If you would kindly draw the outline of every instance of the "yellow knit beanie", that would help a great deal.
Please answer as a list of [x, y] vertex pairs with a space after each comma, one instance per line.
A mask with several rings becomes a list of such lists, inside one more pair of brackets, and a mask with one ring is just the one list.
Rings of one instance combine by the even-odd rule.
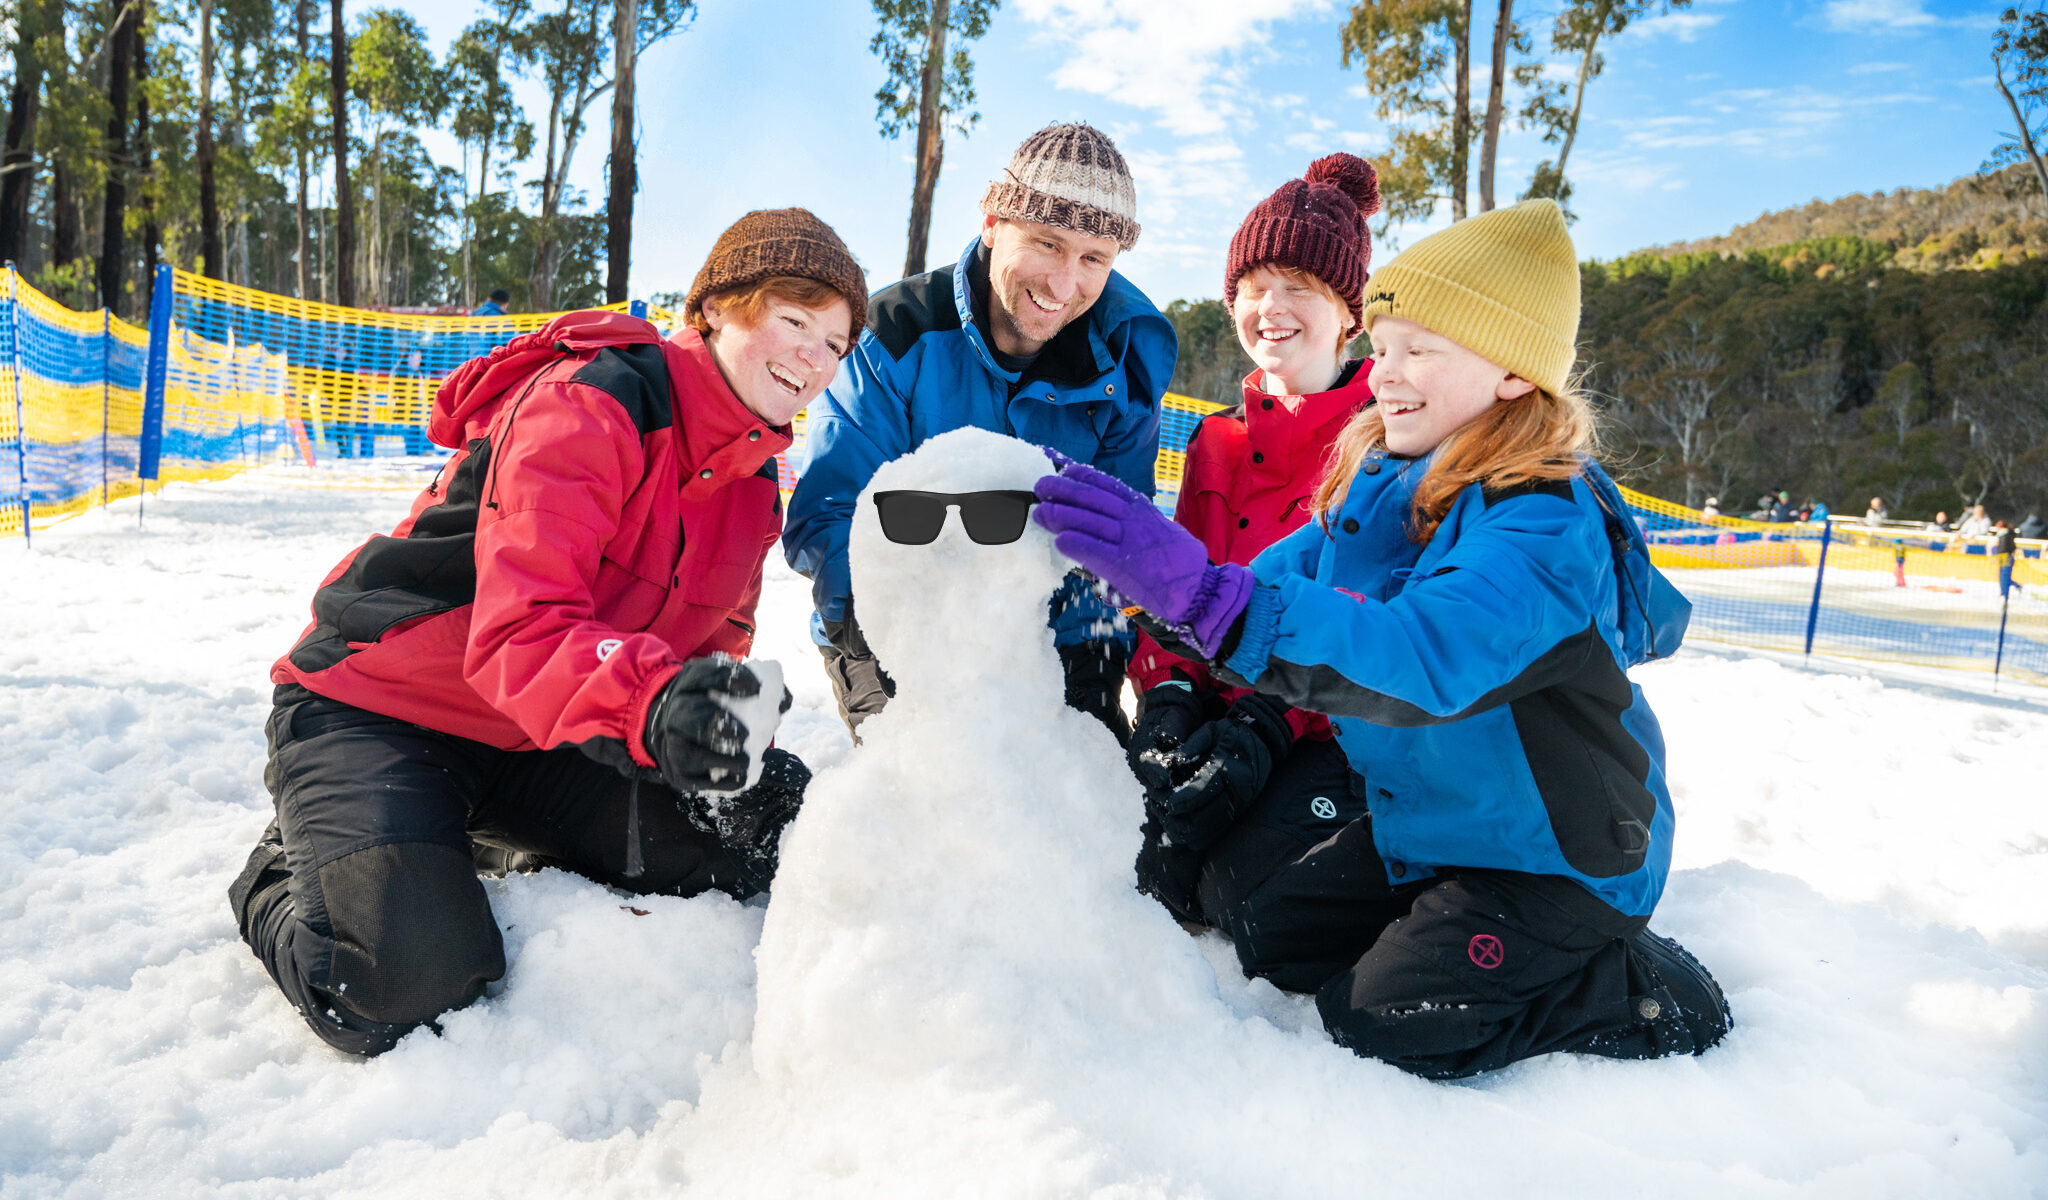
[[1377, 316], [1390, 315], [1412, 321], [1454, 341], [1556, 396], [1564, 393], [1576, 353], [1575, 341], [1580, 315], [1580, 277], [1576, 256], [1561, 210], [1555, 202], [1539, 198], [1489, 212], [1455, 224], [1412, 245], [1374, 273], [1367, 284], [1364, 323], [1369, 332]]

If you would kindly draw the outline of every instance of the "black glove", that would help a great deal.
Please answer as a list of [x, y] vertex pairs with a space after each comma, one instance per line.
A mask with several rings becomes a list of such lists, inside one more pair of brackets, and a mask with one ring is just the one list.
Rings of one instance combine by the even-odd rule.
[[1065, 701], [1067, 706], [1096, 717], [1109, 729], [1121, 745], [1127, 745], [1132, 732], [1121, 706], [1121, 693], [1129, 655], [1120, 642], [1105, 639], [1080, 642], [1059, 648], [1065, 679]]
[[1160, 797], [1156, 817], [1173, 843], [1202, 851], [1219, 839], [1248, 807], [1269, 780], [1274, 765], [1284, 758], [1292, 743], [1292, 730], [1286, 719], [1284, 704], [1253, 692], [1239, 699], [1221, 719], [1208, 723], [1190, 734], [1179, 750], [1170, 775], [1175, 786]]
[[1171, 779], [1181, 745], [1198, 728], [1221, 715], [1221, 705], [1184, 682], [1173, 681], [1150, 688], [1139, 699], [1139, 713], [1127, 750], [1127, 759], [1135, 775], [1148, 793], [1169, 791], [1186, 779]]
[[[720, 653], [686, 662], [650, 705], [642, 739], [668, 786], [681, 795], [717, 788], [731, 788], [745, 779], [748, 765], [744, 747], [749, 733], [744, 723], [722, 702], [722, 697], [744, 699], [759, 695], [760, 681], [746, 665]], [[785, 688], [780, 710], [786, 712], [792, 701]]]
[[751, 894], [768, 891], [777, 867], [781, 834], [798, 813], [811, 773], [795, 755], [773, 746], [763, 753], [762, 774], [753, 786], [731, 797], [696, 797], [691, 815], [694, 824], [715, 834], [739, 867], [740, 893]]

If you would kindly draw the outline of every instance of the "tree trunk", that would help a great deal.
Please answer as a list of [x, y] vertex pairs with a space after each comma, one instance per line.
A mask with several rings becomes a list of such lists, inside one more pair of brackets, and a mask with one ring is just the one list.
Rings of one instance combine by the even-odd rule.
[[109, 32], [110, 59], [108, 85], [109, 116], [106, 132], [107, 173], [104, 193], [98, 287], [101, 303], [119, 317], [126, 317], [130, 311], [125, 293], [125, 212], [129, 169], [128, 116], [130, 80], [139, 16], [124, 0], [109, 0], [116, 13]]
[[381, 145], [383, 131], [380, 127], [372, 136], [371, 149], [373, 181], [371, 196], [371, 230], [367, 245], [368, 260], [366, 281], [371, 305], [387, 304], [387, 278], [385, 233], [381, 219], [383, 184]]
[[1460, 0], [1458, 24], [1454, 37], [1456, 52], [1451, 164], [1451, 195], [1454, 221], [1466, 219], [1467, 214], [1467, 192], [1469, 173], [1469, 149], [1471, 126], [1470, 93], [1472, 0]]
[[[150, 117], [146, 81], [149, 75], [150, 59], [145, 30], [147, 24], [148, 0], [138, 0], [132, 35], [134, 48], [133, 56], [137, 109], [134, 138], [135, 154], [135, 175], [138, 180], [146, 180], [150, 177], [153, 157]], [[143, 220], [143, 274], [138, 291], [137, 313], [146, 314], [150, 309], [161, 244], [160, 228], [153, 195], [145, 191], [142, 198]]]
[[4, 151], [0, 156], [0, 258], [0, 260], [24, 263], [31, 224], [30, 199], [37, 168], [34, 151], [41, 96], [42, 65], [40, 51], [46, 17], [45, 0], [23, 0], [16, 14], [14, 75], [10, 96]]
[[[302, 143], [296, 149], [295, 236], [296, 296], [303, 301], [309, 296], [308, 254], [308, 153]], [[310, 56], [310, 27], [313, 11], [313, 0], [296, 0], [294, 7], [296, 30], [297, 66], [302, 67]]]
[[2013, 94], [2003, 77], [2003, 63], [1995, 53], [1993, 59], [1997, 86], [2007, 102], [2014, 118], [2019, 142], [2043, 190], [2044, 202], [2048, 202], [2048, 168], [2037, 149], [2026, 120]]
[[[1560, 178], [1564, 176], [1565, 165], [1574, 142], [1579, 121], [1586, 87], [1589, 81], [1596, 46], [1599, 39], [1599, 30], [1595, 29], [1583, 53], [1577, 77], [1573, 106], [1568, 124], [1560, 148], [1556, 169]], [[1606, 9], [1604, 5], [1602, 9], [1603, 19]]]
[[1493, 40], [1489, 94], [1484, 126], [1479, 179], [1480, 213], [1491, 211], [1495, 206], [1494, 184], [1498, 137], [1502, 121], [1503, 95], [1508, 49], [1513, 26], [1512, 17], [1513, 0], [1499, 0], [1499, 8]]
[[639, 0], [615, 0], [613, 27], [614, 53], [614, 87], [611, 114], [610, 188], [607, 209], [606, 252], [607, 260], [606, 303], [618, 303], [627, 300], [631, 253], [631, 227], [637, 179], [633, 130]]
[[914, 182], [904, 274], [906, 278], [925, 273], [932, 201], [942, 164], [943, 150], [943, 115], [941, 111], [947, 29], [950, 13], [950, 0], [932, 0], [921, 85]]
[[565, 109], [559, 94], [554, 97], [550, 117], [550, 160], [544, 170], [539, 231], [530, 285], [530, 300], [536, 311], [553, 311], [553, 290], [561, 253], [558, 219], [566, 179], [582, 129], [584, 108], [603, 88], [591, 89], [591, 75], [596, 65], [597, 30], [601, 5], [598, 0], [590, 0], [588, 31], [593, 52], [583, 58], [577, 73], [573, 96], [561, 121], [561, 154], [559, 162], [553, 161], [552, 150], [555, 144], [555, 120]]
[[73, 171], [63, 155], [53, 155], [51, 165], [51, 216], [49, 265], [54, 268], [70, 267], [80, 256], [80, 225], [77, 199], [73, 186]]
[[347, 43], [343, 0], [330, 0], [331, 15], [330, 78], [330, 106], [333, 123], [336, 228], [334, 264], [336, 302], [342, 306], [352, 306], [356, 303], [353, 261], [355, 234], [353, 199], [348, 166], [347, 100]]
[[213, 121], [211, 91], [214, 62], [213, 26], [213, 0], [199, 0], [200, 27], [198, 101], [195, 146], [195, 162], [198, 178], [201, 236], [202, 273], [211, 279], [225, 278], [221, 229], [215, 176], [217, 153], [212, 126]]

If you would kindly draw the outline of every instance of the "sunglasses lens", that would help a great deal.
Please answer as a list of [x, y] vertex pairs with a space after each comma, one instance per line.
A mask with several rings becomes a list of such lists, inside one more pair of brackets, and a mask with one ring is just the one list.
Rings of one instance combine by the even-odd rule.
[[1011, 543], [1020, 538], [1028, 520], [1029, 510], [1037, 500], [1030, 491], [987, 491], [964, 494], [959, 500], [963, 523], [970, 539], [979, 544], [992, 545]]
[[945, 500], [927, 493], [911, 491], [878, 492], [874, 497], [884, 537], [899, 544], [920, 545], [929, 544], [936, 539], [944, 523], [946, 512]]

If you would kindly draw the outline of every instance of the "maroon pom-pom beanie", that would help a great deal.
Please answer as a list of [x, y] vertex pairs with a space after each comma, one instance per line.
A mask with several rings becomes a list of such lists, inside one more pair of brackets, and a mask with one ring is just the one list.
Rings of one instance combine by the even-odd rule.
[[1288, 181], [1253, 209], [1233, 237], [1228, 253], [1224, 299], [1227, 307], [1234, 307], [1237, 282], [1248, 269], [1270, 263], [1305, 270], [1327, 283], [1347, 303], [1354, 325], [1361, 320], [1363, 287], [1370, 269], [1371, 243], [1368, 220], [1380, 207], [1377, 174], [1371, 163], [1355, 155], [1338, 153], [1315, 160], [1301, 179]]

